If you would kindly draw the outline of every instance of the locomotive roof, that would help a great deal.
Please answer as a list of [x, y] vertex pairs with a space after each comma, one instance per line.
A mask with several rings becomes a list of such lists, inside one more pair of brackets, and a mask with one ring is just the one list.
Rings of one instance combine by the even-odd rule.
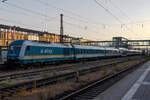
[[48, 46], [55, 47], [65, 47], [70, 48], [73, 47], [69, 44], [55, 43], [53, 42], [49, 43], [43, 42], [39, 42], [35, 41], [37, 42], [33, 41], [26, 41], [25, 44], [28, 45], [41, 46], [50, 47]]
[[73, 47], [69, 44], [56, 43], [50, 42], [52, 43], [40, 42], [36, 41], [22, 40], [15, 40], [17, 41], [13, 41], [10, 45], [24, 45], [37, 46], [43, 46], [47, 47], [51, 46], [52, 47], [71, 47], [69, 48]]
[[17, 41], [13, 41], [10, 45], [21, 45], [26, 41], [24, 40], [15, 40]]
[[[50, 47], [48, 46], [55, 47], [62, 47], [66, 48], [64, 47], [68, 48], [72, 48], [72, 45], [71, 44], [61, 43], [56, 43], [50, 42], [52, 43], [40, 42], [36, 41], [22, 40], [17, 40], [11, 43], [15, 45], [16, 44], [20, 44], [20, 45], [24, 44], [25, 45], [37, 46], [41, 46]], [[84, 49], [93, 49], [104, 50], [102, 49], [111, 50], [118, 50], [118, 49], [111, 47], [107, 47], [93, 46], [78, 45], [74, 45], [75, 48]]]

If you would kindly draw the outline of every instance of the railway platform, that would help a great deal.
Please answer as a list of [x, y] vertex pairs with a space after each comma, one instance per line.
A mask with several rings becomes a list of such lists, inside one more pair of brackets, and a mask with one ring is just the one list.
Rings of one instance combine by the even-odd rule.
[[136, 70], [125, 77], [119, 81], [111, 87], [93, 99], [94, 100], [150, 100], [150, 61], [148, 61], [148, 62], [144, 64]]

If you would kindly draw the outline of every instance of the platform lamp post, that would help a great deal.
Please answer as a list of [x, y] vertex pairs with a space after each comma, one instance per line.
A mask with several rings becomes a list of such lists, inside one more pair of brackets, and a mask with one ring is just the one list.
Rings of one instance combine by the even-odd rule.
[[64, 32], [63, 27], [63, 14], [60, 14], [60, 43], [63, 43], [64, 42], [63, 39]]

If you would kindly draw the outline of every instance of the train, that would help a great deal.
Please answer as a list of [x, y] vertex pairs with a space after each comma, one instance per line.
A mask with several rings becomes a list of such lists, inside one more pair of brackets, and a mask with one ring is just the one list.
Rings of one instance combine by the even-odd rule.
[[80, 45], [76, 45], [64, 43], [52, 43], [54, 42], [49, 43], [41, 42], [26, 40], [17, 40], [13, 42], [9, 45], [9, 47], [7, 57], [7, 62], [8, 64], [23, 65], [29, 65], [39, 63], [37, 64], [42, 64], [52, 62], [72, 61], [79, 61], [83, 59], [103, 58], [117, 57], [124, 56], [137, 55], [141, 55], [144, 53], [140, 50], [130, 50], [123, 48], [104, 47], [100, 46], [92, 46]]

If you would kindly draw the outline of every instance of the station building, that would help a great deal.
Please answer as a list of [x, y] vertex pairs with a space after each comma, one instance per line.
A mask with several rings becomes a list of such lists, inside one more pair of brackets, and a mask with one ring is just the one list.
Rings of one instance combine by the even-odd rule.
[[[12, 42], [15, 40], [31, 40], [45, 42], [60, 42], [60, 35], [58, 34], [51, 33], [47, 32], [43, 32], [29, 29], [22, 28], [14, 26], [2, 25], [0, 23], [0, 47], [6, 47]], [[65, 35], [63, 37], [64, 42], [70, 43], [73, 41], [71, 40], [76, 40], [76, 38], [74, 37], [69, 36]], [[85, 40], [87, 39], [82, 39], [82, 41]]]

